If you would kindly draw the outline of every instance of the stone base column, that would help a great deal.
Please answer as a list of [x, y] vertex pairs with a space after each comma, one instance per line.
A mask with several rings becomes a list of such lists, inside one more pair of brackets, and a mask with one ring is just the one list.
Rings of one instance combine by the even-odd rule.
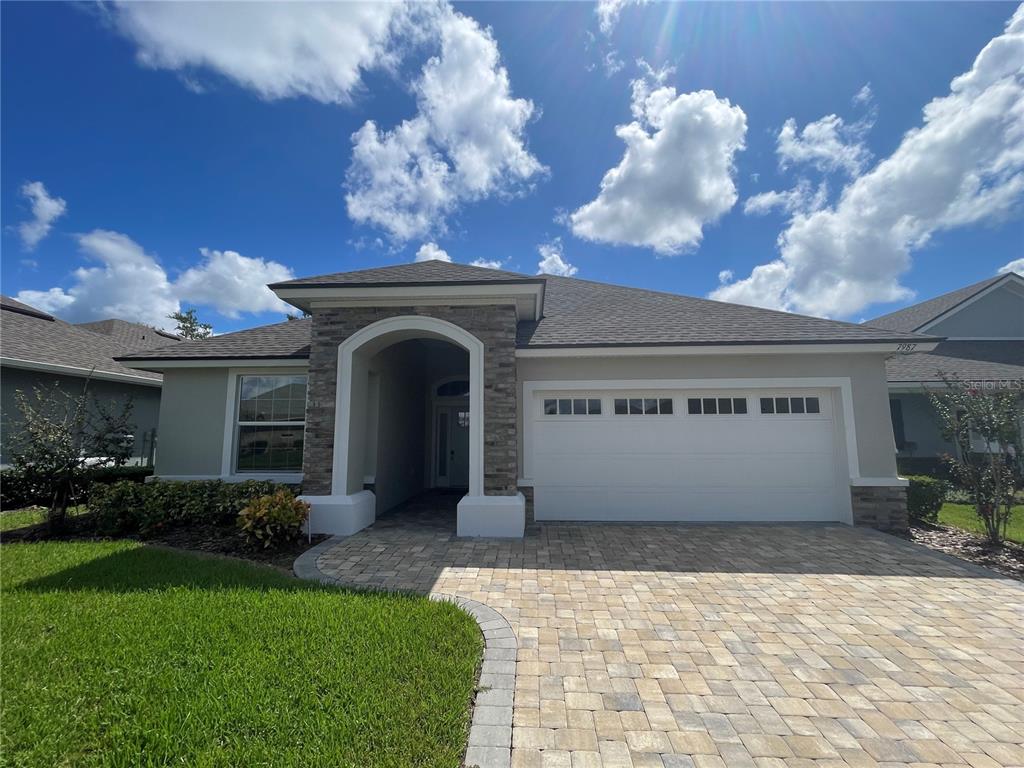
[[872, 485], [868, 486], [851, 486], [853, 520], [854, 526], [863, 526], [886, 532], [903, 533], [909, 529], [909, 518], [907, 506], [907, 489], [905, 485]]
[[310, 512], [306, 531], [311, 534], [325, 534], [339, 536], [349, 536], [370, 525], [375, 521], [376, 500], [372, 492], [365, 490], [352, 495], [302, 495], [300, 499], [310, 504]]

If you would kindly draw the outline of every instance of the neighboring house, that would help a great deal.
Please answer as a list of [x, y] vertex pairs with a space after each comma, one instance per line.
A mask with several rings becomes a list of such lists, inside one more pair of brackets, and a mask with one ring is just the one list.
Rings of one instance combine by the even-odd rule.
[[564, 277], [527, 275], [433, 261], [291, 280], [269, 286], [278, 296], [312, 316], [120, 358], [128, 367], [164, 373], [157, 475], [173, 479], [268, 477], [302, 484], [314, 531], [349, 534], [426, 488], [465, 488], [458, 510], [458, 534], [522, 536], [528, 507], [537, 520], [666, 521], [833, 521], [889, 527], [906, 526], [905, 482], [897, 477], [884, 360], [904, 343], [929, 348], [935, 340], [919, 335]]
[[10, 436], [17, 431], [20, 418], [14, 394], [19, 390], [31, 394], [37, 386], [49, 387], [58, 383], [63, 391], [77, 395], [87, 385], [90, 394], [103, 403], [121, 403], [130, 395], [134, 403], [132, 419], [136, 427], [133, 442], [133, 461], [146, 464], [152, 460], [158, 419], [162, 377], [156, 373], [130, 369], [115, 361], [113, 357], [144, 348], [179, 342], [179, 337], [139, 324], [114, 319], [91, 323], [70, 324], [42, 311], [3, 295], [0, 300], [0, 408], [3, 417], [0, 432], [0, 463], [6, 463]]
[[1010, 272], [865, 322], [870, 326], [894, 332], [916, 332], [945, 337], [933, 350], [893, 356], [887, 363], [891, 413], [900, 468], [908, 473], [940, 471], [941, 455], [955, 453], [957, 448], [944, 439], [926, 390], [944, 387], [944, 376], [990, 388], [1017, 386], [1024, 380], [1024, 277]]

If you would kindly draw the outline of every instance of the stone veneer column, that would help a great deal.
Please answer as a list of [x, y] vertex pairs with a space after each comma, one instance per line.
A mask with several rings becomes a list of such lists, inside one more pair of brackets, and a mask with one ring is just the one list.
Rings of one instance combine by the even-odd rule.
[[909, 518], [907, 506], [907, 488], [903, 486], [853, 486], [851, 490], [853, 518], [854, 525], [869, 527], [882, 531], [902, 533], [909, 529]]
[[509, 496], [517, 494], [517, 418], [515, 345], [516, 333], [516, 311], [512, 304], [479, 306], [425, 306], [321, 309], [314, 312], [311, 339], [305, 436], [303, 493], [310, 496], [331, 495], [336, 400], [338, 347], [345, 339], [362, 328], [389, 317], [414, 315], [434, 317], [454, 324], [474, 335], [484, 343], [484, 489], [488, 496]]

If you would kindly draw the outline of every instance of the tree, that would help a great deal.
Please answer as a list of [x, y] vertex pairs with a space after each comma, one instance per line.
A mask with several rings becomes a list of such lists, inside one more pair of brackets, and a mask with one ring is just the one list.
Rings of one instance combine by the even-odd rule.
[[190, 308], [184, 312], [179, 311], [167, 316], [176, 322], [176, 331], [181, 337], [191, 340], [199, 340], [209, 338], [212, 334], [212, 325], [199, 320], [195, 308]]
[[34, 496], [48, 500], [47, 522], [50, 533], [59, 532], [65, 524], [67, 507], [83, 486], [88, 467], [98, 466], [121, 466], [130, 458], [135, 427], [131, 422], [133, 403], [130, 396], [118, 404], [105, 404], [90, 395], [88, 379], [79, 395], [63, 391], [58, 383], [49, 387], [35, 386], [31, 399], [21, 390], [15, 392], [15, 402], [22, 418], [13, 440], [11, 465]]
[[930, 398], [938, 416], [944, 437], [956, 446], [957, 454], [943, 456], [954, 478], [973, 495], [976, 514], [983, 523], [990, 543], [998, 546], [1004, 537], [1017, 490], [1022, 486], [1019, 459], [1022, 446], [1021, 429], [1024, 381], [1006, 382], [1004, 387], [992, 389], [970, 385], [944, 376], [945, 390], [930, 393]]

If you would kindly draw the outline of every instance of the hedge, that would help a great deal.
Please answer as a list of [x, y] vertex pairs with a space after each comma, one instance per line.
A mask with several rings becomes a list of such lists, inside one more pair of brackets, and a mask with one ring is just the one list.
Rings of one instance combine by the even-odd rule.
[[910, 483], [907, 496], [908, 510], [911, 518], [931, 523], [937, 523], [939, 512], [950, 490], [950, 483], [943, 479], [920, 475], [912, 475], [907, 478]]
[[[73, 503], [84, 503], [88, 501], [90, 491], [95, 484], [109, 484], [122, 481], [130, 481], [136, 483], [143, 483], [145, 479], [153, 474], [153, 468], [141, 466], [122, 466], [120, 467], [97, 467], [83, 470], [79, 491], [73, 499]], [[42, 496], [26, 482], [18, 470], [10, 468], [0, 471], [0, 509], [11, 510], [35, 505], [48, 506], [51, 500]]]
[[234, 524], [240, 512], [253, 498], [270, 495], [289, 486], [268, 481], [253, 480], [240, 483], [226, 483], [219, 480], [206, 481], [159, 481], [142, 484], [119, 482], [104, 486], [94, 486], [88, 503], [89, 511], [95, 514], [97, 529], [101, 534], [110, 535], [137, 533], [146, 536], [174, 526], [202, 523], [221, 525]]

